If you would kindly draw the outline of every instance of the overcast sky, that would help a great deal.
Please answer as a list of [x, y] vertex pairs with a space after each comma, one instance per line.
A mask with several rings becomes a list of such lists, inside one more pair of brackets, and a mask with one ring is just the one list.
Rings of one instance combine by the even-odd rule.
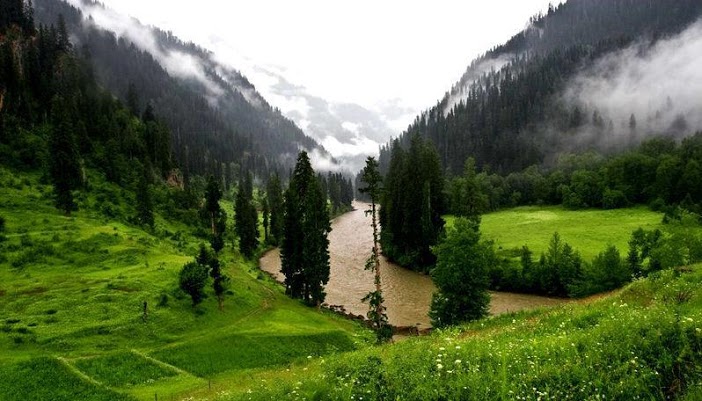
[[374, 0], [339, 1], [331, 0], [254, 0], [244, 1], [200, 0], [196, 2], [180, 0], [102, 0], [108, 7], [135, 17], [144, 23], [171, 31], [183, 40], [192, 41], [219, 54], [248, 76], [255, 86], [265, 86], [252, 71], [254, 64], [278, 71], [292, 83], [306, 87], [308, 92], [335, 102], [353, 102], [373, 110], [384, 103], [399, 99], [401, 104], [417, 111], [433, 105], [460, 77], [472, 59], [494, 46], [502, 43], [525, 27], [530, 16], [547, 8], [549, 0], [508, 0], [462, 1], [434, 0], [430, 1]]

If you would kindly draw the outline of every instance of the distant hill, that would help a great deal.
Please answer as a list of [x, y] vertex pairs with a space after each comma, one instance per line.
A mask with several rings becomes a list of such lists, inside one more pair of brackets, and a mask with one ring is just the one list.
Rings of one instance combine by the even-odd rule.
[[146, 27], [135, 20], [118, 14], [97, 3], [83, 2], [80, 10], [61, 0], [36, 0], [34, 4], [37, 23], [55, 24], [59, 15], [64, 15], [67, 28], [77, 49], [92, 61], [98, 82], [136, 111], [143, 110], [147, 104], [153, 105], [156, 115], [168, 125], [173, 134], [173, 151], [177, 161], [187, 172], [202, 173], [213, 171], [227, 175], [235, 175], [241, 167], [255, 171], [258, 175], [266, 175], [273, 169], [285, 173], [293, 164], [299, 149], [316, 150], [324, 157], [328, 157], [326, 151], [278, 110], [270, 106], [249, 81], [239, 72], [215, 61], [213, 54], [191, 43], [185, 43], [171, 34], [152, 27]]
[[[700, 68], [692, 69], [701, 59], [702, 28], [697, 21], [702, 14], [702, 3], [696, 0], [571, 0], [531, 18], [529, 26], [507, 42], [487, 52], [468, 67], [464, 75], [435, 106], [419, 115], [398, 140], [403, 146], [408, 146], [411, 136], [418, 134], [430, 138], [437, 147], [445, 168], [452, 172], [460, 172], [467, 157], [475, 157], [477, 165], [503, 174], [550, 162], [563, 152], [575, 152], [593, 149], [604, 153], [625, 148], [651, 135], [667, 135], [679, 138], [702, 128], [702, 122], [697, 111], [702, 104], [697, 86]], [[381, 166], [387, 167], [390, 155], [388, 144], [381, 152]]]

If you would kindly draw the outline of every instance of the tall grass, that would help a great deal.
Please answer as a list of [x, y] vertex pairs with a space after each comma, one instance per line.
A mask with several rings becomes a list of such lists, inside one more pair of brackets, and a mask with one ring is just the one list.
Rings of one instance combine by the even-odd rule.
[[647, 279], [637, 281], [618, 294], [590, 303], [570, 305], [540, 312], [529, 312], [495, 318], [458, 328], [434, 333], [431, 337], [414, 339], [388, 346], [364, 350], [327, 360], [321, 371], [313, 376], [291, 382], [251, 386], [250, 392], [241, 396], [231, 395], [219, 399], [290, 399], [417, 400], [500, 399], [505, 400], [666, 399], [699, 394], [702, 376], [702, 291], [698, 284], [702, 278], [702, 266], [696, 266], [693, 273], [676, 278], [673, 271], [660, 272]]

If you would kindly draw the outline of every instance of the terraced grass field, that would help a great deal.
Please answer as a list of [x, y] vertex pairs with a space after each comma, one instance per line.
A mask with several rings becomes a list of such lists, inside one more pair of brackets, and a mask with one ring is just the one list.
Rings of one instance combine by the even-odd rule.
[[[0, 170], [0, 215], [6, 219], [6, 230], [0, 242], [0, 400], [86, 400], [155, 399], [179, 399], [179, 395], [211, 388], [235, 389], [246, 382], [245, 378], [267, 369], [293, 366], [314, 357], [365, 346], [370, 333], [356, 324], [331, 314], [306, 307], [284, 295], [280, 286], [260, 273], [254, 262], [244, 261], [228, 243], [221, 257], [227, 274], [232, 278], [231, 294], [226, 297], [224, 311], [220, 312], [213, 295], [193, 310], [189, 298], [176, 288], [179, 269], [196, 254], [199, 243], [188, 226], [157, 216], [157, 229], [152, 232], [106, 217], [95, 198], [95, 193], [111, 192], [111, 212], [129, 214], [129, 199], [119, 188], [97, 181], [90, 195], [79, 199], [81, 210], [66, 218], [51, 205], [49, 187], [40, 183], [40, 177]], [[149, 309], [145, 318], [143, 314], [144, 301]]]

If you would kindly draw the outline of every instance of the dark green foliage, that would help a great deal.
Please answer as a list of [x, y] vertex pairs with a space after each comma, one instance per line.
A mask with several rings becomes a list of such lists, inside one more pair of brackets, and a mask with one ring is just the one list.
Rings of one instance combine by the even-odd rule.
[[6, 221], [4, 217], [2, 216], [0, 216], [0, 233], [5, 232], [6, 228]]
[[269, 243], [270, 222], [269, 220], [270, 212], [268, 204], [268, 200], [265, 196], [262, 200], [262, 221], [264, 232], [264, 236], [263, 240], [265, 244]]
[[618, 190], [607, 189], [603, 192], [602, 207], [605, 209], [614, 209], [628, 207], [629, 203], [625, 195], [622, 191]]
[[27, 3], [23, 0], [3, 0], [0, 4], [0, 34], [4, 33], [9, 28], [16, 27], [22, 30], [25, 35], [30, 35], [34, 30], [33, 10], [31, 0]]
[[219, 203], [222, 197], [222, 191], [218, 182], [213, 175], [209, 175], [205, 191], [205, 202], [204, 207], [208, 215], [211, 228], [212, 235], [218, 235], [217, 231], [216, 222], [219, 217], [221, 210]]
[[208, 278], [208, 271], [207, 267], [196, 262], [190, 262], [184, 265], [179, 275], [179, 287], [191, 297], [193, 307], [200, 303], [205, 297], [204, 289]]
[[344, 175], [340, 173], [333, 173], [329, 172], [326, 179], [322, 176], [319, 177], [323, 187], [323, 192], [327, 194], [332, 207], [332, 214], [338, 214], [350, 210], [353, 199], [353, 184], [351, 180], [344, 177]]
[[270, 214], [270, 226], [268, 243], [275, 246], [281, 244], [283, 236], [284, 216], [285, 211], [283, 194], [280, 180], [277, 174], [271, 176], [267, 185], [267, 198]]
[[72, 211], [76, 210], [77, 206], [74, 201], [72, 191], [78, 188], [81, 182], [78, 150], [73, 133], [72, 117], [65, 99], [57, 97], [52, 104], [52, 115], [53, 129], [49, 144], [50, 154], [50, 173], [54, 187], [55, 205], [67, 215]]
[[379, 228], [377, 219], [376, 202], [379, 200], [382, 189], [382, 177], [378, 169], [378, 162], [372, 157], [368, 157], [366, 161], [366, 165], [362, 171], [360, 177], [364, 187], [359, 188], [359, 192], [368, 196], [371, 204], [371, 208], [365, 212], [371, 215], [372, 226], [373, 230], [373, 245], [370, 256], [366, 263], [365, 269], [374, 272], [374, 278], [375, 290], [368, 293], [362, 300], [369, 303], [369, 309], [367, 316], [371, 322], [376, 334], [377, 341], [380, 343], [387, 341], [392, 337], [392, 328], [388, 323], [388, 319], [383, 302], [380, 268]]
[[[565, 90], [572, 77], [599, 57], [625, 47], [640, 38], [659, 38], [678, 33], [702, 15], [702, 4], [696, 0], [679, 0], [672, 8], [669, 2], [618, 0], [606, 1], [583, 0], [565, 2], [545, 15], [534, 16], [528, 28], [516, 35], [506, 43], [491, 50], [471, 64], [462, 78], [443, 99], [430, 109], [420, 114], [398, 140], [407, 148], [413, 136], [418, 133], [435, 144], [444, 166], [452, 172], [460, 172], [467, 157], [474, 157], [477, 165], [505, 175], [550, 160], [563, 151], [582, 150], [597, 146], [604, 151], [612, 151], [612, 142], [600, 140], [607, 136], [610, 125], [598, 110], [588, 109], [588, 105], [565, 106], [552, 100]], [[634, 144], [638, 137], [629, 133], [643, 132], [641, 115], [637, 125], [632, 123], [637, 117], [630, 118], [620, 137], [630, 136], [630, 142], [617, 145], [621, 147]], [[380, 164], [384, 173], [390, 163], [391, 145], [381, 149]], [[580, 131], [592, 133], [575, 145], [572, 137]], [[487, 67], [496, 64], [502, 67], [490, 71]], [[546, 121], [554, 130], [542, 129]], [[636, 201], [629, 192], [624, 191], [630, 201]], [[502, 61], [507, 58], [511, 61], [506, 64]]]
[[143, 172], [139, 179], [136, 192], [136, 200], [137, 218], [140, 223], [149, 227], [153, 228], [154, 224], [153, 205], [150, 187], [151, 170], [149, 165], [144, 165]]
[[246, 174], [244, 178], [240, 181], [235, 203], [235, 228], [239, 241], [239, 247], [240, 251], [245, 257], [250, 258], [254, 255], [259, 243], [258, 214], [253, 201], [253, 188], [250, 174]]
[[488, 210], [489, 203], [488, 196], [482, 192], [477, 176], [474, 158], [468, 158], [465, 164], [463, 176], [456, 177], [449, 181], [447, 192], [449, 200], [449, 212], [454, 215], [466, 217], [472, 219], [478, 219], [480, 215]]
[[[129, 116], [141, 116], [144, 108], [151, 104], [156, 108], [159, 119], [174, 133], [172, 140], [173, 157], [187, 176], [194, 174], [206, 175], [212, 173], [218, 177], [228, 176], [228, 183], [237, 179], [231, 172], [252, 171], [258, 176], [267, 177], [274, 171], [285, 171], [293, 165], [283, 156], [297, 153], [299, 146], [309, 149], [319, 148], [318, 144], [257, 93], [246, 77], [236, 70], [216, 64], [209, 52], [191, 43], [185, 43], [170, 33], [149, 27], [142, 28], [152, 32], [158, 48], [165, 53], [176, 52], [189, 56], [203, 67], [207, 80], [223, 91], [214, 103], [211, 97], [211, 86], [204, 86], [200, 80], [181, 79], [170, 74], [159, 62], [158, 58], [134, 44], [127, 37], [121, 37], [100, 28], [98, 24], [85, 23], [89, 17], [69, 4], [53, 0], [34, 0], [37, 6], [36, 19], [45, 24], [55, 24], [58, 14], [64, 14], [67, 31], [81, 46], [81, 50], [90, 55], [98, 82], [130, 107]], [[159, 135], [149, 128], [145, 147], [155, 168], [162, 168], [163, 163], [168, 164], [167, 157], [151, 150], [151, 144], [167, 144]], [[238, 90], [231, 85], [235, 82]]]
[[582, 266], [582, 262], [578, 253], [568, 244], [562, 241], [558, 233], [554, 233], [549, 245], [547, 253], [543, 255], [537, 268], [541, 288], [551, 295], [561, 296], [565, 297], [570, 293], [571, 287], [580, 278]]
[[381, 200], [380, 222], [383, 228], [381, 238], [382, 249], [386, 256], [404, 266], [419, 270], [427, 270], [435, 263], [435, 258], [430, 248], [436, 244], [443, 230], [444, 221], [441, 216], [445, 212], [442, 171], [435, 148], [427, 141], [415, 136], [408, 151], [403, 150], [398, 141], [393, 146], [393, 156], [385, 181], [384, 193]]
[[195, 259], [196, 263], [202, 266], [209, 266], [210, 262], [213, 258], [213, 256], [209, 251], [205, 245], [206, 244], [200, 244], [199, 250], [198, 254]]
[[325, 299], [324, 286], [329, 281], [329, 259], [327, 234], [331, 229], [326, 197], [310, 163], [307, 153], [303, 151], [299, 155], [289, 186], [285, 194], [285, 211], [283, 233], [283, 238], [281, 246], [282, 272], [285, 276], [286, 292], [295, 298], [299, 298], [311, 304], [320, 305]]
[[602, 252], [593, 260], [592, 264], [584, 266], [582, 276], [571, 288], [571, 296], [580, 297], [616, 289], [620, 287], [631, 280], [632, 276], [632, 272], [629, 265], [620, 257], [620, 253], [615, 246], [609, 246], [606, 250]]
[[218, 301], [219, 310], [223, 310], [223, 305], [224, 297], [229, 287], [230, 279], [229, 277], [222, 273], [220, 263], [216, 256], [209, 260], [210, 275], [213, 279], [213, 289]]
[[492, 244], [488, 242], [481, 242], [478, 223], [464, 218], [457, 218], [452, 228], [448, 230], [446, 237], [436, 248], [437, 261], [436, 267], [432, 272], [432, 278], [437, 287], [438, 292], [434, 294], [429, 314], [434, 327], [442, 327], [479, 319], [487, 315], [490, 297], [487, 291], [489, 283], [488, 270], [491, 265], [495, 264], [497, 259]]

